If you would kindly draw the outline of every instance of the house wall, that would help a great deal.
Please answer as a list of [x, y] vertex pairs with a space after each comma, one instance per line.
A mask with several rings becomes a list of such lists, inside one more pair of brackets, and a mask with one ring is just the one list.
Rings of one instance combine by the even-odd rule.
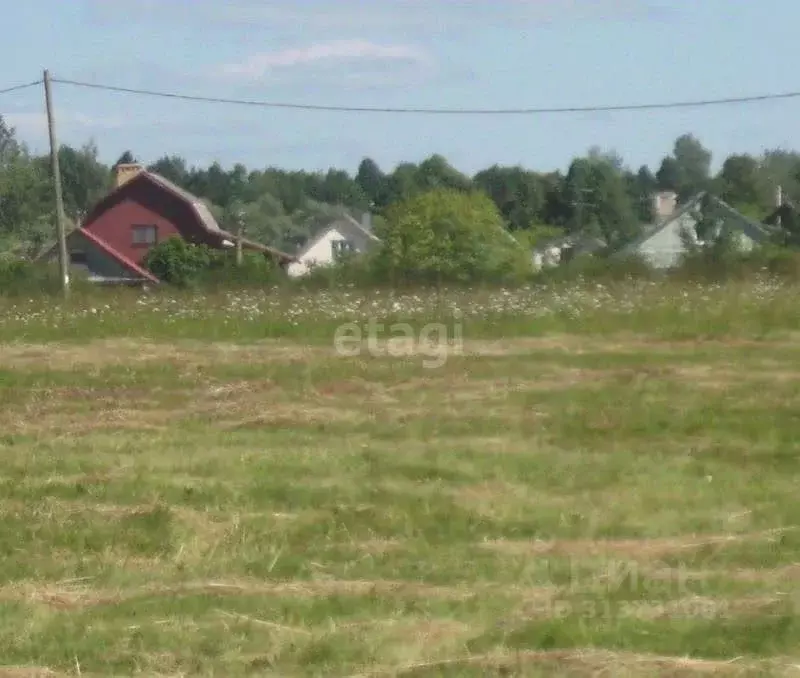
[[648, 260], [649, 264], [655, 268], [664, 269], [676, 265], [684, 251], [682, 236], [683, 229], [688, 228], [693, 230], [697, 221], [689, 214], [685, 214], [655, 234], [639, 246], [637, 252]]
[[196, 216], [191, 208], [167, 192], [144, 180], [135, 181], [131, 180], [115, 195], [112, 203], [104, 209], [90, 215], [89, 220], [84, 224], [84, 228], [104, 241], [117, 251], [140, 265], [151, 246], [145, 245], [133, 244], [132, 226], [137, 225], [153, 225], [157, 227], [157, 243], [177, 235], [191, 242], [204, 242], [199, 233]]
[[[86, 264], [70, 264], [70, 268], [74, 273], [105, 278], [119, 278], [134, 279], [132, 273], [117, 261], [84, 237], [78, 231], [72, 231], [67, 238], [67, 250], [70, 255], [74, 252], [83, 252], [86, 256]], [[58, 262], [58, 249], [54, 248], [48, 258], [48, 262]]]
[[[685, 250], [681, 234], [684, 229], [690, 229], [690, 234], [694, 234], [694, 228], [697, 222], [691, 214], [685, 214], [639, 246], [638, 252], [646, 258], [654, 268], [664, 269], [677, 265]], [[720, 229], [730, 230], [735, 234], [740, 250], [749, 251], [760, 243], [742, 231], [742, 224], [735, 218], [729, 217], [724, 219]]]
[[322, 234], [310, 249], [296, 262], [290, 263], [287, 269], [289, 276], [296, 277], [308, 274], [315, 267], [330, 265], [334, 262], [332, 243], [338, 240], [348, 240], [356, 253], [365, 253], [369, 248], [371, 241], [359, 233], [344, 233], [336, 228], [331, 228]]

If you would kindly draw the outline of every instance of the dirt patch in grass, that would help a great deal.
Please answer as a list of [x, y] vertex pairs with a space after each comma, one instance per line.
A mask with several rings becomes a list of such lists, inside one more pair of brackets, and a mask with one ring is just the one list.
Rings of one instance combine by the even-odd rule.
[[[0, 587], [0, 600], [21, 600], [62, 609], [113, 605], [132, 600], [149, 597], [202, 595], [209, 596], [277, 596], [297, 598], [323, 597], [336, 595], [349, 596], [379, 595], [406, 598], [434, 598], [446, 600], [468, 600], [485, 588], [501, 592], [499, 587], [451, 587], [427, 585], [415, 582], [374, 580], [344, 580], [322, 579], [305, 581], [247, 582], [192, 582], [171, 586], [154, 585], [132, 590], [100, 590], [85, 586], [50, 586], [28, 582]], [[556, 591], [553, 587], [519, 589], [511, 593], [518, 599], [551, 598]]]
[[643, 601], [629, 601], [621, 604], [616, 613], [621, 617], [652, 621], [670, 619], [712, 619], [764, 613], [768, 609], [781, 602], [781, 598], [769, 597], [755, 597], [731, 599], [724, 599], [717, 597], [694, 596], [680, 599], [661, 602]]
[[390, 539], [372, 539], [370, 540], [358, 542], [354, 545], [356, 549], [371, 555], [382, 555], [394, 551], [400, 550], [404, 545], [400, 540]]
[[290, 362], [303, 360], [316, 356], [334, 355], [332, 348], [314, 347], [288, 342], [270, 341], [244, 345], [225, 343], [184, 342], [160, 343], [123, 339], [94, 340], [83, 344], [0, 344], [0, 364], [11, 369], [39, 369], [64, 370], [87, 366], [102, 367], [126, 365], [140, 365], [148, 363], [177, 363], [191, 367], [218, 364], [248, 364], [279, 360]]
[[217, 424], [222, 430], [241, 430], [266, 428], [278, 425], [287, 427], [339, 423], [356, 424], [369, 421], [371, 416], [368, 412], [339, 407], [327, 407], [311, 404], [294, 403], [292, 404], [274, 404], [255, 416], [241, 416], [236, 418], [228, 417], [218, 419]]
[[550, 334], [539, 337], [521, 337], [510, 339], [488, 340], [463, 340], [464, 354], [482, 356], [495, 356], [516, 355], [541, 351], [568, 351], [572, 353], [623, 353], [633, 351], [646, 350], [670, 353], [691, 352], [703, 347], [712, 347], [743, 348], [771, 346], [780, 347], [793, 347], [797, 345], [785, 339], [779, 342], [770, 340], [759, 341], [737, 338], [706, 340], [693, 339], [682, 341], [662, 340], [647, 336], [618, 333], [611, 336], [601, 337]]
[[647, 576], [653, 580], [674, 581], [681, 579], [685, 581], [700, 581], [712, 579], [720, 579], [748, 583], [784, 583], [800, 581], [800, 564], [793, 564], [775, 568], [762, 568], [756, 569], [746, 568], [697, 570], [667, 567], [656, 567], [646, 571]]
[[69, 674], [58, 673], [46, 668], [36, 667], [0, 667], [0, 678], [65, 678]]
[[796, 530], [795, 526], [755, 533], [722, 535], [690, 536], [644, 539], [615, 539], [607, 540], [599, 539], [513, 541], [499, 540], [483, 542], [480, 546], [504, 553], [519, 555], [594, 556], [610, 555], [627, 557], [633, 560], [652, 560], [712, 546], [724, 547], [745, 542], [762, 541], [774, 539], [784, 532]]
[[459, 667], [485, 669], [489, 675], [523, 675], [522, 671], [533, 669], [548, 671], [548, 675], [593, 676], [630, 676], [657, 675], [662, 678], [684, 678], [715, 675], [730, 676], [779, 675], [796, 675], [797, 670], [794, 665], [775, 662], [753, 662], [739, 658], [729, 661], [720, 661], [677, 657], [601, 651], [592, 649], [572, 650], [498, 652], [479, 655], [466, 655], [449, 659], [416, 663], [370, 670], [350, 676], [350, 678], [393, 678], [429, 675], [435, 671], [453, 670]]
[[[213, 423], [223, 429], [258, 428], [279, 424], [304, 426], [323, 423], [360, 423], [368, 420], [371, 414], [358, 406], [357, 400], [349, 407], [339, 399], [336, 404], [326, 404], [311, 398], [281, 399], [278, 390], [267, 384], [241, 383], [222, 386], [212, 385], [204, 389], [174, 391], [174, 403], [132, 397], [94, 398], [91, 390], [84, 389], [80, 394], [49, 394], [45, 399], [38, 396], [22, 404], [8, 407], [0, 415], [0, 426], [6, 434], [22, 435], [44, 433], [51, 437], [83, 435], [110, 430], [160, 432], [168, 429], [176, 422], [195, 419]], [[92, 407], [80, 405], [92, 402]]]

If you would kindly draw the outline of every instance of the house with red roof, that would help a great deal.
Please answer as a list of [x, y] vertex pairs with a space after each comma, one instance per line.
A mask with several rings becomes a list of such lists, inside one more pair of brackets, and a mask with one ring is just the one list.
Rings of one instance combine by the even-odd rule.
[[[149, 250], [159, 243], [172, 237], [179, 237], [190, 243], [205, 245], [219, 250], [235, 247], [236, 237], [220, 227], [207, 205], [197, 197], [161, 176], [145, 169], [140, 164], [119, 164], [115, 168], [115, 187], [91, 209], [82, 225], [67, 235], [67, 245], [71, 267], [87, 272], [92, 281], [136, 284], [147, 282], [159, 282], [156, 277], [144, 268], [143, 262]], [[259, 243], [242, 238], [242, 249], [260, 253], [276, 262], [283, 269], [296, 260], [293, 256]], [[42, 256], [46, 261], [57, 258], [58, 249], [56, 245]]]

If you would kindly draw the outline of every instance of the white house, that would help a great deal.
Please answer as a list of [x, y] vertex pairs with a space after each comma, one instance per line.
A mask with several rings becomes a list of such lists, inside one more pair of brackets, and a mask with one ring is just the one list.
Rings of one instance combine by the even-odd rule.
[[287, 271], [290, 277], [298, 277], [308, 274], [313, 268], [334, 264], [340, 255], [347, 253], [363, 253], [380, 240], [371, 231], [370, 217], [368, 212], [361, 223], [348, 215], [336, 219], [320, 230], [308, 240], [296, 255], [297, 261], [288, 265]]
[[743, 251], [748, 251], [768, 240], [770, 236], [766, 227], [740, 213], [719, 198], [705, 192], [700, 192], [669, 216], [649, 228], [637, 239], [618, 252], [618, 256], [640, 255], [653, 267], [659, 269], [668, 269], [678, 264], [680, 259], [686, 250], [685, 237], [701, 245], [696, 228], [703, 218], [712, 220], [712, 227], [707, 240], [712, 241], [724, 232], [735, 236], [739, 246]]

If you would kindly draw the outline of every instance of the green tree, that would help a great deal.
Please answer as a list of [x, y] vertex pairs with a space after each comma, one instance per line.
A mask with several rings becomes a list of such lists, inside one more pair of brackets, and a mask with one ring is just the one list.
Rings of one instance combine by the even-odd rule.
[[434, 154], [425, 160], [417, 167], [415, 180], [416, 188], [422, 192], [440, 189], [450, 189], [464, 191], [469, 191], [472, 187], [471, 179], [456, 169], [440, 154]]
[[696, 137], [690, 134], [684, 134], [677, 138], [674, 144], [672, 155], [667, 157], [663, 160], [657, 175], [659, 185], [662, 190], [675, 190], [678, 194], [681, 201], [685, 200], [700, 191], [708, 189], [711, 178], [711, 167], [712, 155], [710, 151], [706, 149]]
[[228, 230], [235, 233], [238, 225], [231, 212], [241, 209], [246, 238], [271, 245], [283, 249], [289, 246], [292, 237], [297, 230], [290, 216], [286, 214], [280, 201], [270, 194], [263, 194], [257, 201], [246, 203], [239, 203], [224, 211], [223, 218], [223, 226]]
[[601, 158], [596, 156], [574, 160], [569, 169], [565, 183], [566, 198], [571, 208], [568, 226], [570, 231], [603, 238], [611, 247], [618, 247], [635, 237], [639, 231], [639, 224], [633, 209], [624, 178], [616, 166]]
[[759, 183], [759, 162], [750, 155], [731, 155], [724, 162], [717, 180], [719, 196], [733, 206], [740, 209], [759, 205], [760, 200]]
[[330, 169], [323, 178], [314, 182], [308, 193], [310, 197], [319, 202], [338, 205], [343, 205], [353, 208], [364, 208], [369, 206], [370, 201], [360, 186], [346, 171]]
[[490, 196], [512, 230], [522, 230], [542, 221], [546, 195], [546, 189], [539, 175], [519, 167], [502, 167], [495, 165], [476, 174], [473, 179], [473, 183]]
[[625, 177], [628, 195], [637, 217], [640, 223], [648, 224], [653, 222], [655, 217], [654, 212], [653, 197], [658, 188], [658, 182], [656, 178], [647, 166], [642, 166], [636, 173], [626, 172]]
[[406, 162], [398, 164], [387, 180], [387, 188], [385, 202], [386, 205], [405, 200], [419, 193], [417, 167], [414, 163]]
[[[69, 146], [62, 146], [59, 150], [59, 164], [61, 173], [65, 210], [70, 217], [75, 218], [79, 215], [85, 215], [91, 208], [109, 189], [111, 176], [108, 167], [98, 160], [99, 151], [95, 143], [90, 141], [79, 149], [75, 149]], [[49, 159], [43, 158], [46, 162], [49, 170]]]
[[8, 125], [0, 114], [0, 167], [9, 162], [20, 154], [21, 148], [19, 143], [16, 138], [16, 133], [14, 128]]
[[49, 176], [40, 163], [36, 163], [26, 154], [22, 153], [4, 163], [0, 168], [0, 231], [25, 239], [27, 232], [37, 224], [41, 226], [42, 217], [54, 215], [54, 206], [48, 183]]
[[382, 240], [375, 257], [377, 270], [384, 272], [394, 282], [425, 281], [465, 281], [483, 278], [501, 278], [519, 273], [528, 263], [528, 252], [505, 230], [502, 217], [491, 199], [482, 192], [464, 192], [452, 189], [436, 189], [391, 205], [386, 214], [386, 223], [376, 228], [376, 235]]
[[155, 162], [148, 166], [148, 170], [159, 175], [183, 188], [187, 188], [190, 182], [190, 173], [184, 158], [176, 155], [164, 155]]
[[359, 165], [355, 180], [368, 201], [370, 206], [381, 207], [385, 206], [385, 201], [387, 197], [387, 178], [376, 162], [369, 158], [364, 158]]
[[121, 164], [128, 164], [137, 163], [138, 161], [134, 155], [131, 150], [125, 150], [118, 159], [113, 166], [115, 167]]
[[759, 161], [759, 180], [762, 198], [766, 212], [776, 207], [775, 200], [777, 189], [780, 185], [784, 194], [797, 200], [800, 195], [800, 152], [781, 149], [767, 150]]
[[668, 156], [663, 159], [659, 168], [656, 173], [657, 188], [662, 191], [673, 191], [678, 192], [681, 184], [681, 176], [677, 161], [672, 157]]

